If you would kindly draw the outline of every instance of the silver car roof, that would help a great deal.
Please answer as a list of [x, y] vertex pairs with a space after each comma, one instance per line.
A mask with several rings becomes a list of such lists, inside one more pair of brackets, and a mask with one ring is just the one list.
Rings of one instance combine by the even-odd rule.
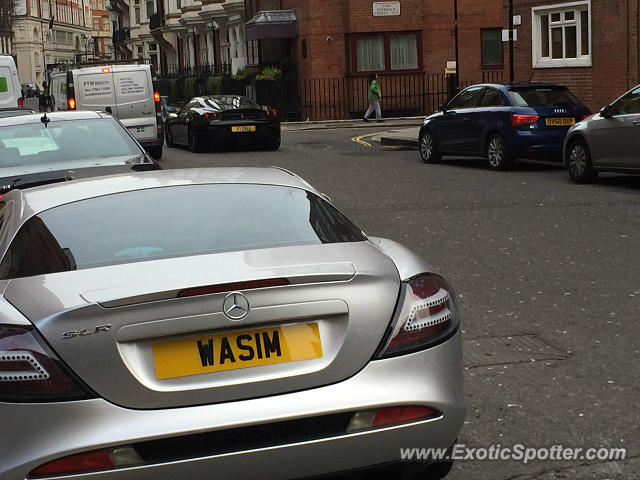
[[172, 186], [214, 184], [265, 184], [299, 188], [320, 194], [304, 180], [289, 171], [276, 167], [265, 168], [253, 167], [214, 167], [207, 168], [171, 169], [96, 177], [51, 184], [22, 190], [13, 190], [3, 196], [4, 201], [16, 200], [21, 206], [19, 225], [33, 215], [57, 206], [95, 197], [130, 191]]
[[[86, 111], [74, 111], [52, 112], [46, 114], [47, 118], [52, 122], [76, 120], [97, 119], [108, 117], [111, 115], [94, 111]], [[0, 127], [30, 124], [39, 124], [44, 115], [43, 113], [35, 113], [33, 114], [14, 117], [7, 117], [0, 120]]]

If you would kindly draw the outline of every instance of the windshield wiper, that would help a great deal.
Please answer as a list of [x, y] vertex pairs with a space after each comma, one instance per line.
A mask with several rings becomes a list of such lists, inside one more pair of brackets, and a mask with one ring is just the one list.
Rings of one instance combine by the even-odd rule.
[[67, 181], [73, 179], [68, 174], [63, 176], [58, 176], [46, 178], [38, 177], [31, 179], [16, 178], [9, 184], [5, 184], [0, 186], [0, 193], [6, 193], [11, 190], [16, 188], [21, 189], [62, 182]]

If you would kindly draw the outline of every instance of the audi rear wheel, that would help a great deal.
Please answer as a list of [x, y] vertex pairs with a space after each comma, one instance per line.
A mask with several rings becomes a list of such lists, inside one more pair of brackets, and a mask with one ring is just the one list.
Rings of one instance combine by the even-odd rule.
[[487, 141], [486, 148], [486, 157], [490, 168], [494, 170], [505, 170], [511, 167], [513, 163], [513, 159], [509, 155], [506, 149], [503, 137], [499, 134], [491, 134]]

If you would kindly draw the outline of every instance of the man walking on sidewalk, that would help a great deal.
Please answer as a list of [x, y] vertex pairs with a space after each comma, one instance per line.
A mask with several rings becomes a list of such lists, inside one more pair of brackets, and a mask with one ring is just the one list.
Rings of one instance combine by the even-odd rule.
[[369, 106], [363, 118], [364, 121], [367, 122], [370, 115], [375, 109], [376, 118], [377, 122], [383, 122], [381, 115], [380, 101], [381, 99], [381, 90], [377, 80], [378, 80], [377, 74], [372, 74], [369, 78], [368, 99], [370, 102]]

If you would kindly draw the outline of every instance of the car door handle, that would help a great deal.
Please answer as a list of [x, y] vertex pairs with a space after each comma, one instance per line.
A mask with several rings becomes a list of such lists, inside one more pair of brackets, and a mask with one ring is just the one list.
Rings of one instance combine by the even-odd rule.
[[640, 126], [640, 120], [635, 120], [637, 121], [633, 121], [633, 126]]

